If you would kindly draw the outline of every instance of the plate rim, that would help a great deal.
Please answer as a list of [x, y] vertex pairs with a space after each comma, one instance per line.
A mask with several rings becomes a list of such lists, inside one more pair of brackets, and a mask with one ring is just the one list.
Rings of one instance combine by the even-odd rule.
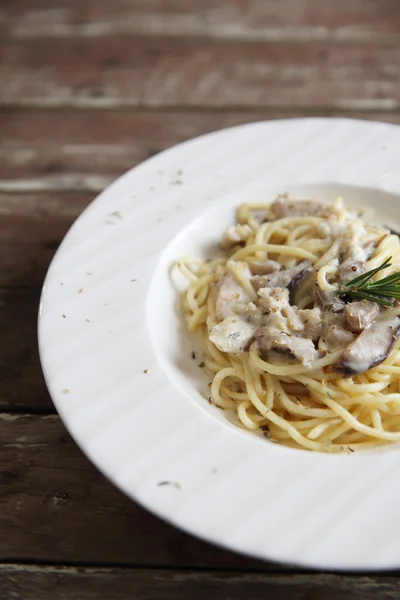
[[[227, 128], [205, 134], [179, 144], [147, 160], [126, 172], [103, 191], [88, 205], [75, 221], [63, 239], [52, 260], [44, 281], [40, 299], [40, 308], [38, 322], [39, 355], [46, 384], [53, 402], [64, 424], [78, 446], [101, 473], [115, 485], [136, 502], [160, 518], [200, 539], [206, 540], [225, 549], [263, 560], [279, 561], [286, 560], [276, 556], [261, 555], [240, 547], [240, 543], [227, 540], [218, 535], [212, 536], [203, 533], [200, 527], [189, 527], [186, 522], [183, 526], [180, 518], [172, 515], [168, 508], [164, 512], [159, 506], [149, 504], [140, 494], [135, 493], [129, 485], [115, 478], [94, 453], [92, 448], [88, 448], [83, 435], [78, 433], [64, 410], [64, 399], [60, 394], [60, 389], [55, 390], [53, 377], [48, 366], [48, 345], [42, 325], [43, 306], [47, 311], [46, 302], [47, 288], [52, 278], [51, 270], [53, 265], [59, 261], [59, 257], [69, 242], [71, 231], [90, 216], [88, 210], [93, 210], [95, 204], [111, 196], [118, 187], [130, 178], [133, 173], [142, 168], [147, 168], [152, 165], [156, 165], [167, 156], [173, 155], [176, 149], [183, 149], [200, 141], [221, 138], [227, 134], [234, 132], [273, 126], [278, 127], [288, 125], [293, 126], [297, 123], [328, 123], [332, 124], [341, 122], [362, 124], [369, 129], [377, 126], [396, 131], [400, 138], [400, 127], [392, 124], [355, 119], [316, 117], [305, 117], [307, 118], [281, 119], [269, 121], [260, 121]], [[361, 570], [381, 570], [398, 567], [400, 563], [400, 554], [396, 563], [373, 567], [369, 564], [364, 567], [356, 562], [350, 565], [329, 563], [313, 564], [307, 561], [302, 562], [300, 555], [297, 560], [287, 559], [290, 563], [304, 567], [326, 568], [347, 571], [356, 569]], [[336, 457], [328, 455], [330, 460], [336, 461]], [[400, 186], [395, 187], [400, 191]]]

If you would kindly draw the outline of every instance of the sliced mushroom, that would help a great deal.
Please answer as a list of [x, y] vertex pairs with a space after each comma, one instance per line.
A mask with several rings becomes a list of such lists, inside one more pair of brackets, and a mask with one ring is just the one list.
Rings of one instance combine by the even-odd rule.
[[274, 272], [267, 275], [257, 275], [252, 278], [252, 282], [256, 290], [266, 287], [271, 288], [288, 288], [289, 291], [293, 289], [298, 285], [305, 275], [312, 270], [312, 263], [308, 260], [304, 260], [296, 266], [288, 269]]
[[353, 302], [346, 304], [345, 313], [346, 320], [351, 330], [355, 332], [359, 332], [367, 328], [372, 323], [379, 313], [379, 307], [377, 303], [365, 300], [357, 302]]
[[315, 274], [314, 270], [310, 270], [302, 277], [300, 281], [295, 282], [295, 285], [291, 287], [290, 301], [292, 305], [300, 305], [303, 300], [308, 297], [312, 300], [315, 283]]
[[400, 318], [397, 317], [383, 321], [376, 322], [366, 329], [349, 345], [345, 349], [337, 363], [334, 366], [334, 370], [347, 376], [350, 376], [362, 373], [383, 362], [389, 354], [400, 332]]
[[332, 292], [324, 292], [317, 288], [316, 295], [316, 304], [320, 306], [323, 311], [328, 312], [337, 313], [343, 311], [345, 308], [345, 302], [334, 293]]
[[320, 351], [331, 352], [344, 348], [350, 344], [355, 338], [355, 334], [346, 329], [339, 323], [325, 323], [324, 331], [319, 341], [318, 347]]
[[259, 345], [260, 350], [267, 352], [274, 351], [287, 354], [296, 358], [304, 365], [309, 366], [321, 356], [315, 348], [313, 342], [309, 339], [289, 335], [276, 328], [263, 326], [256, 331], [255, 338]]

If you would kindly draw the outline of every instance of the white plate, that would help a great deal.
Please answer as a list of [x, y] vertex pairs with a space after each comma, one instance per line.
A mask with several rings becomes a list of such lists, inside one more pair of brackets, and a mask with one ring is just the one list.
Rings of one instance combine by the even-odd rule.
[[214, 543], [260, 558], [328, 569], [379, 569], [400, 567], [400, 464], [398, 447], [382, 452], [347, 455], [329, 455], [285, 448], [238, 429], [225, 412], [210, 406], [204, 398], [205, 376], [190, 357], [192, 346], [179, 314], [177, 297], [170, 266], [183, 253], [207, 253], [219, 238], [224, 227], [233, 220], [236, 205], [254, 198], [274, 199], [277, 192], [307, 193], [330, 200], [339, 192], [348, 202], [376, 207], [382, 220], [396, 228], [399, 224], [398, 195], [400, 191], [400, 129], [390, 125], [341, 119], [299, 119], [251, 124], [217, 132], [180, 145], [149, 160], [121, 177], [95, 200], [71, 228], [51, 264], [42, 293], [39, 323], [40, 353], [46, 381], [57, 409], [75, 440], [100, 470], [129, 496], [178, 527]]

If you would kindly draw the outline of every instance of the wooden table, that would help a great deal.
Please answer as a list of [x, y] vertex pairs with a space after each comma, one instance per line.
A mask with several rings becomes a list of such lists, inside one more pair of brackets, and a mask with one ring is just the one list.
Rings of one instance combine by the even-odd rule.
[[106, 185], [130, 167], [171, 145], [212, 130], [261, 119], [307, 115], [341, 115], [400, 122], [400, 0], [1, 0], [0, 5], [1, 54], [0, 77], [0, 240], [1, 244], [0, 445], [0, 600], [110, 599], [234, 599], [284, 598], [300, 600], [400, 599], [400, 571], [381, 574], [321, 574], [287, 566], [259, 562], [218, 549], [172, 528], [126, 498], [97, 472], [72, 441], [56, 413], [42, 379], [36, 343], [36, 318], [40, 289], [47, 267], [61, 239], [76, 217]]

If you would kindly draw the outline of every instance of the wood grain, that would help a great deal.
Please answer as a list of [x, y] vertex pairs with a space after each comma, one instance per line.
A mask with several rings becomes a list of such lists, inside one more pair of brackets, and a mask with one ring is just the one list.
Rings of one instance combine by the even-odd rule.
[[107, 0], [74, 0], [55, 6], [54, 0], [36, 0], [33, 6], [32, 0], [14, 0], [3, 8], [3, 32], [14, 37], [31, 37], [86, 36], [92, 38], [123, 34], [179, 36], [185, 35], [229, 39], [273, 41], [278, 40], [361, 40], [367, 43], [377, 39], [391, 39], [398, 44], [400, 28], [400, 14], [397, 0], [337, 0], [333, 2], [318, 2], [311, 0], [282, 0], [278, 1], [252, 0], [142, 0], [115, 0], [111, 3]]
[[279, 42], [275, 43], [222, 41], [191, 38], [109, 36], [106, 43], [95, 43], [89, 38], [72, 38], [3, 40], [0, 47], [2, 58], [0, 73], [2, 84], [0, 91], [0, 106], [71, 107], [89, 108], [148, 107], [273, 107], [277, 108], [324, 107], [347, 109], [398, 109], [400, 97], [400, 53], [397, 46], [384, 41], [376, 44], [348, 43], [344, 44]]
[[19, 410], [38, 411], [54, 411], [42, 377], [37, 348], [37, 315], [39, 304], [40, 289], [50, 262], [61, 240], [74, 220], [92, 199], [93, 194], [77, 195], [73, 194], [17, 195], [2, 194], [0, 198], [0, 330], [3, 338], [0, 347], [0, 410], [8, 410], [12, 407]]
[[51, 194], [0, 194], [0, 287], [7, 288], [30, 288], [39, 289], [51, 259], [60, 242], [70, 226], [76, 218], [93, 198], [94, 193], [80, 194]]
[[[212, 566], [271, 569], [271, 565], [248, 559], [209, 545], [183, 533], [161, 521], [123, 495], [92, 466], [69, 436], [57, 416], [30, 416], [12, 415], [0, 414], [0, 450], [2, 458], [0, 469], [1, 494], [0, 499], [0, 560], [20, 562], [28, 561], [141, 565]], [[8, 598], [0, 594], [2, 600]]]
[[89, 463], [70, 437], [55, 412], [42, 377], [37, 350], [36, 325], [40, 288], [53, 254], [71, 224], [97, 193], [123, 172], [167, 147], [210, 131], [252, 121], [289, 116], [340, 114], [400, 123], [400, 6], [398, 0], [191, 0], [4, 0], [0, 5], [0, 332], [0, 456], [0, 600], [79, 600], [140, 598], [152, 600], [198, 599], [255, 600], [261, 598], [300, 600], [392, 600], [399, 597], [399, 572], [362, 577], [306, 573], [290, 567], [255, 561], [217, 548], [189, 536], [164, 523], [124, 496]]
[[16, 290], [0, 288], [0, 328], [2, 339], [0, 347], [0, 411], [9, 410], [15, 410], [31, 412], [55, 412], [54, 408], [45, 385], [40, 365], [37, 347], [37, 317], [39, 305], [39, 290]]
[[205, 572], [155, 569], [151, 571], [136, 569], [45, 567], [17, 565], [5, 565], [0, 568], [0, 592], [3, 598], [18, 600], [67, 600], [73, 598], [79, 600], [125, 600], [130, 597], [139, 600], [203, 600], [207, 598], [212, 600], [259, 600], [264, 597], [273, 600], [398, 600], [399, 580], [392, 576], [343, 576], [323, 574], [292, 574]]
[[[297, 117], [307, 114], [318, 116], [344, 116], [400, 123], [400, 114], [395, 112], [341, 112], [330, 110], [309, 112], [298, 109], [290, 112], [278, 111], [247, 110], [243, 111], [167, 111], [80, 111], [69, 109], [62, 109], [55, 111], [40, 111], [33, 109], [19, 109], [11, 111], [0, 111], [0, 190], [18, 194], [35, 192], [34, 211], [46, 210], [46, 197], [50, 203], [57, 202], [57, 206], [52, 212], [54, 218], [67, 210], [76, 213], [67, 197], [63, 195], [55, 200], [39, 192], [87, 191], [93, 196], [110, 181], [137, 164], [159, 152], [180, 142], [215, 130], [260, 120]], [[10, 195], [5, 195], [0, 205], [0, 211], [11, 216], [14, 209]], [[15, 208], [18, 212], [21, 226], [24, 215], [24, 199], [15, 199]], [[33, 213], [26, 205], [27, 217]], [[7, 227], [11, 233], [13, 226], [11, 222]], [[26, 199], [27, 204], [31, 204], [32, 200]], [[43, 213], [42, 219], [49, 218]]]

